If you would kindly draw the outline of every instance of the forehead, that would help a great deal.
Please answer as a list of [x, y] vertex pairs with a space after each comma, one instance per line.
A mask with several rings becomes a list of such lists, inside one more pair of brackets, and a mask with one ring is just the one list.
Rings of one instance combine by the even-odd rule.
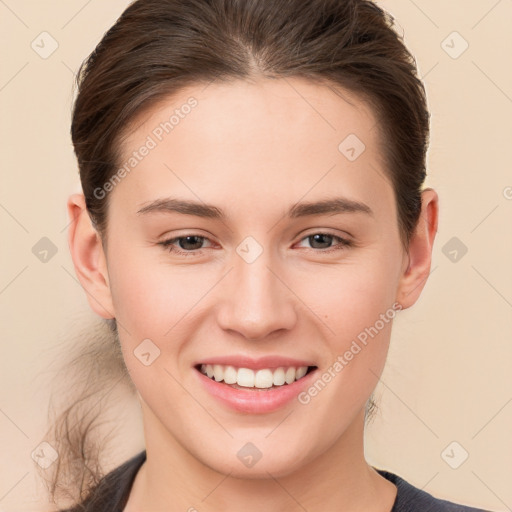
[[276, 201], [293, 204], [306, 194], [336, 191], [355, 198], [378, 203], [380, 196], [383, 207], [389, 206], [390, 185], [385, 176], [377, 122], [370, 107], [354, 94], [339, 87], [327, 86], [299, 78], [284, 78], [191, 85], [156, 104], [135, 119], [122, 142], [120, 167], [124, 166], [129, 171], [113, 193], [138, 204], [162, 196], [165, 192], [197, 199], [203, 194], [227, 204], [250, 200], [256, 205], [261, 198], [268, 207]]
[[369, 105], [352, 92], [335, 85], [326, 85], [301, 78], [259, 79], [252, 81], [237, 80], [229, 82], [217, 82], [187, 86], [145, 110], [132, 121], [124, 138], [123, 149], [129, 149], [144, 134], [153, 133], [158, 140], [161, 134], [158, 126], [171, 120], [171, 129], [178, 138], [180, 131], [192, 132], [204, 142], [220, 140], [224, 132], [240, 129], [237, 137], [266, 134], [269, 138], [286, 130], [288, 140], [292, 137], [309, 138], [312, 145], [319, 137], [315, 137], [315, 131], [322, 137], [329, 133], [337, 140], [346, 130], [352, 130], [362, 136], [374, 136], [365, 132], [377, 129], [376, 119]]

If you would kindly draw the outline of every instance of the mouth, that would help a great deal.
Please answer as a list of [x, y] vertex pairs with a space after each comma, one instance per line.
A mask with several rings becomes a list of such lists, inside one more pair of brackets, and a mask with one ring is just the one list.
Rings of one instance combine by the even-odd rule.
[[317, 366], [282, 366], [275, 368], [266, 368], [254, 369], [243, 367], [237, 367], [232, 365], [214, 364], [198, 364], [194, 368], [203, 375], [216, 382], [230, 387], [234, 389], [250, 391], [268, 391], [283, 388], [303, 379], [312, 372], [317, 369]]

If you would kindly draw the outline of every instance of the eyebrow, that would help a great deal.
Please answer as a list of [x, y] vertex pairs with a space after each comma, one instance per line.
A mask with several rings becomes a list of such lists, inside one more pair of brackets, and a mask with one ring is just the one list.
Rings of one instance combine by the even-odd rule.
[[[364, 203], [343, 197], [336, 197], [338, 198], [326, 199], [314, 202], [305, 202], [293, 204], [285, 215], [290, 218], [297, 218], [309, 216], [330, 214], [333, 215], [345, 213], [363, 213], [372, 216], [374, 215], [370, 207]], [[220, 220], [224, 221], [227, 217], [223, 210], [213, 205], [186, 200], [168, 197], [141, 204], [142, 208], [137, 211], [138, 215], [160, 212], [176, 213]]]

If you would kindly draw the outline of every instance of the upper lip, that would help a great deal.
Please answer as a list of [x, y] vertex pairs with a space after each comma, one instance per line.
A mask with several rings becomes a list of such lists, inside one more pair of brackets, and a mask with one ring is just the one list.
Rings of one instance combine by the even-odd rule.
[[194, 366], [199, 366], [203, 364], [233, 366], [239, 368], [246, 368], [255, 370], [262, 369], [275, 369], [281, 367], [303, 367], [316, 366], [310, 361], [287, 357], [274, 355], [265, 356], [257, 358], [241, 355], [231, 355], [229, 356], [221, 356], [206, 358], [196, 363]]

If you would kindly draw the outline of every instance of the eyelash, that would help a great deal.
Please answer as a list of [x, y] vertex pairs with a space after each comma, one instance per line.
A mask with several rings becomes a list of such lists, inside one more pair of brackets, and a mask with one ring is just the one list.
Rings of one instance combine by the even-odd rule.
[[[159, 242], [158, 242], [166, 251], [178, 255], [187, 257], [192, 256], [198, 256], [202, 254], [202, 249], [198, 249], [187, 251], [181, 250], [172, 245], [174, 243], [179, 240], [189, 237], [196, 237], [196, 238], [208, 240], [207, 237], [195, 234], [188, 234]], [[303, 237], [299, 242], [319, 234], [328, 236], [339, 241], [339, 244], [331, 248], [325, 249], [319, 249], [311, 248], [310, 250], [320, 253], [330, 253], [346, 249], [355, 245], [352, 241], [327, 232], [316, 232]]]

